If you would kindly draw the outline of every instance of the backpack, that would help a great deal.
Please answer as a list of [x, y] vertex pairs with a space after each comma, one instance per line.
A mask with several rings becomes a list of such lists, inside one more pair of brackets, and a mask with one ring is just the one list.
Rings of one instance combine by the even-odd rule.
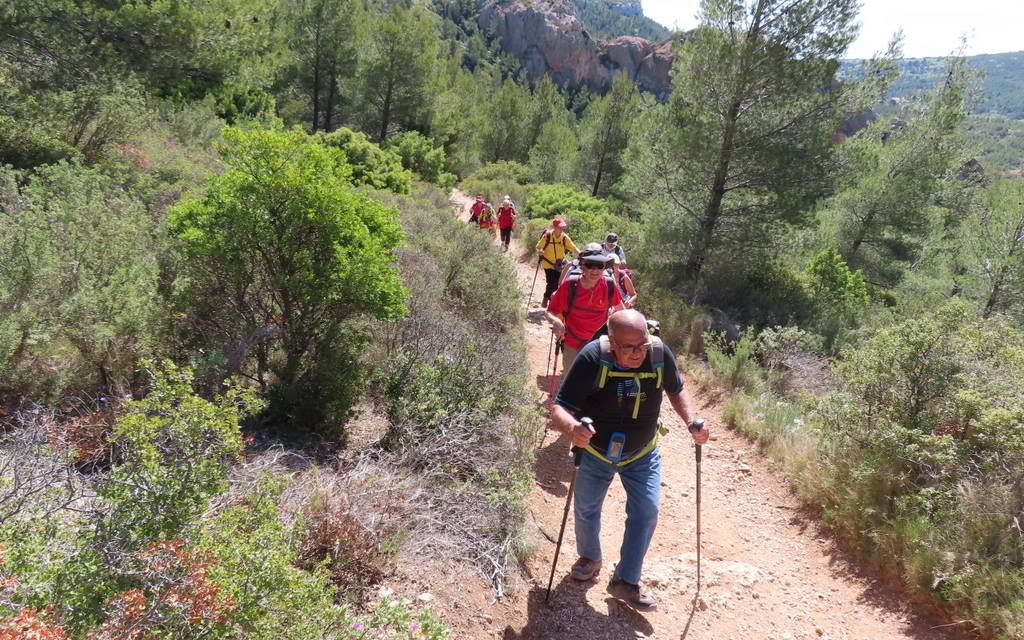
[[[655, 389], [661, 389], [663, 381], [664, 359], [664, 344], [657, 335], [651, 335], [650, 339], [652, 344], [648, 354], [652, 367], [652, 372], [638, 372], [614, 371], [615, 360], [610, 347], [610, 341], [608, 335], [602, 335], [599, 339], [600, 348], [599, 369], [594, 388], [601, 389], [605, 388], [608, 378], [632, 378], [637, 386], [637, 394], [632, 417], [637, 419], [642, 394], [639, 392], [641, 380], [652, 378], [656, 378]], [[651, 328], [649, 323], [648, 332]]]

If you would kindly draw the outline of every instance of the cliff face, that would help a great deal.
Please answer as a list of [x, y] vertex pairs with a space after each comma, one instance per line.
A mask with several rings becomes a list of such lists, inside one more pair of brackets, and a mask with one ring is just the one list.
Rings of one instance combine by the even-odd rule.
[[584, 28], [571, 5], [559, 0], [480, 0], [479, 26], [498, 37], [503, 49], [520, 60], [532, 83], [547, 73], [560, 86], [573, 89], [584, 86], [600, 92], [606, 90], [617, 72], [625, 72], [643, 89], [662, 99], [670, 92], [669, 70], [672, 63], [671, 40], [655, 45], [642, 38], [625, 36], [606, 41], [594, 40]]

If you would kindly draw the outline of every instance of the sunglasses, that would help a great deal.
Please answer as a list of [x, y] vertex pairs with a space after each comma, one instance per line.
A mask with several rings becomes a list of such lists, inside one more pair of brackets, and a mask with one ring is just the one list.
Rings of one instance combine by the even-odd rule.
[[580, 266], [585, 269], [604, 269], [604, 263], [582, 262]]

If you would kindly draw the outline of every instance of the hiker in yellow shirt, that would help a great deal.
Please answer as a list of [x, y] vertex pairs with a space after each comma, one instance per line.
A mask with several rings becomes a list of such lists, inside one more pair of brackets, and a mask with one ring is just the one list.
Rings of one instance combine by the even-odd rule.
[[565, 232], [567, 225], [562, 218], [557, 217], [552, 220], [551, 227], [545, 230], [536, 246], [537, 254], [539, 258], [540, 266], [544, 268], [546, 279], [546, 287], [541, 306], [546, 308], [551, 297], [558, 287], [561, 271], [566, 261], [566, 253], [578, 254], [579, 250], [573, 242]]

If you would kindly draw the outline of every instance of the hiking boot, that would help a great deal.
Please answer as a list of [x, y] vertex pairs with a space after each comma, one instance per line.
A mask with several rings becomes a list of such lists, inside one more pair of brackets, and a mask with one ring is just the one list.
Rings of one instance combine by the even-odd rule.
[[570, 574], [572, 579], [578, 581], [589, 581], [598, 575], [602, 564], [600, 560], [591, 560], [581, 556], [574, 564]]
[[627, 603], [639, 610], [649, 610], [656, 608], [656, 603], [652, 596], [642, 591], [639, 585], [626, 582], [617, 576], [613, 576], [607, 587], [607, 592], [614, 597]]

